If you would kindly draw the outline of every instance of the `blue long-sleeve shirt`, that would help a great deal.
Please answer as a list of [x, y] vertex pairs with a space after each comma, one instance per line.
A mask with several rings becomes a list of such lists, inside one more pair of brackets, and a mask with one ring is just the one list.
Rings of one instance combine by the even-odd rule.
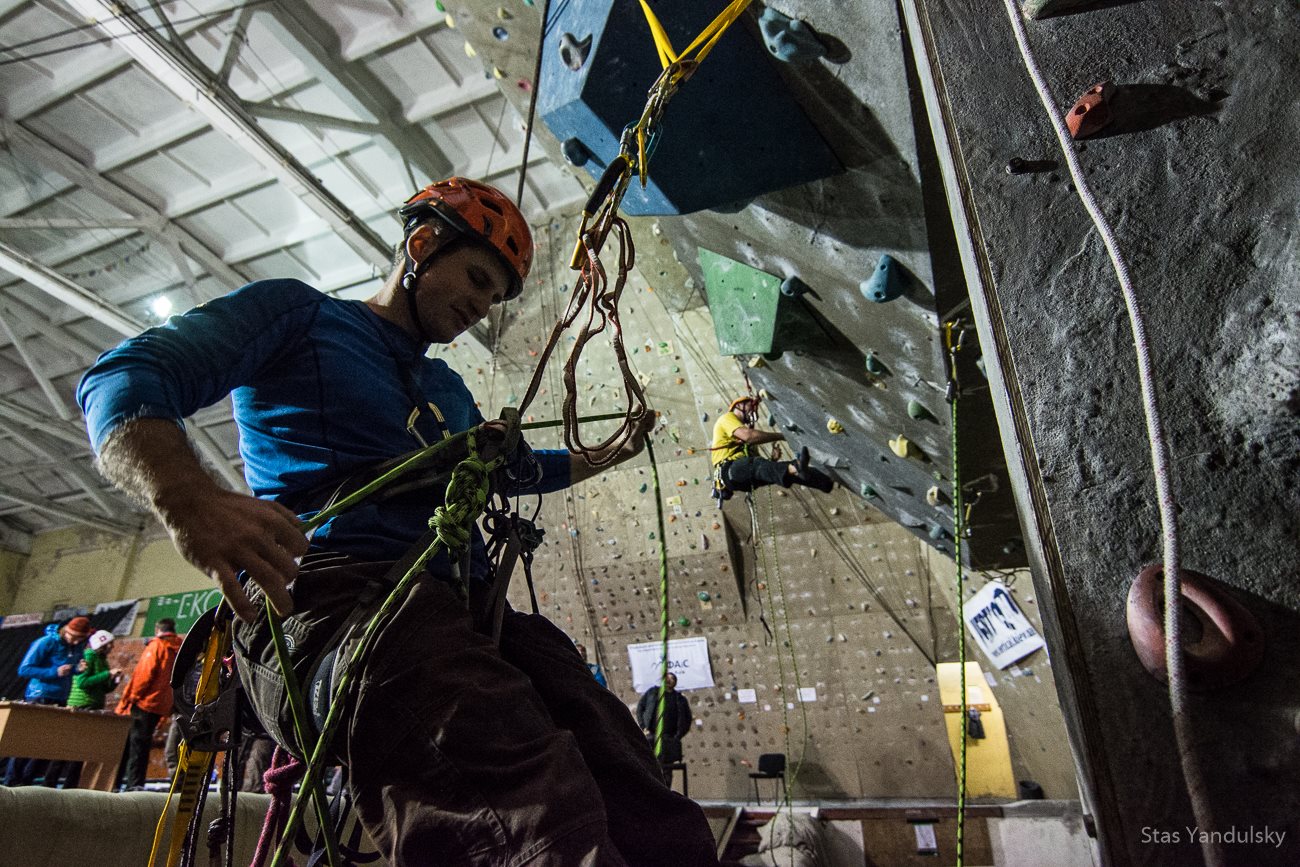
[[18, 676], [29, 679], [25, 691], [25, 699], [29, 701], [39, 700], [65, 702], [70, 690], [73, 674], [72, 670], [60, 677], [57, 668], [66, 664], [74, 667], [80, 658], [83, 644], [68, 645], [59, 634], [59, 627], [55, 624], [50, 624], [46, 627], [45, 634], [30, 645], [18, 668]]
[[[469, 429], [484, 420], [462, 378], [442, 360], [425, 357], [425, 345], [373, 312], [364, 302], [334, 299], [297, 280], [257, 281], [148, 330], [102, 355], [84, 376], [77, 392], [96, 453], [115, 427], [139, 417], [179, 420], [231, 393], [246, 481], [256, 496], [281, 502], [302, 513], [302, 496], [420, 446], [406, 427], [413, 407], [421, 407], [415, 428], [427, 443]], [[441, 501], [442, 489], [359, 505], [332, 519], [313, 534], [313, 547], [372, 560], [396, 559], [427, 530], [427, 518]], [[544, 479], [537, 489], [547, 493], [569, 485], [568, 453], [537, 450]], [[482, 567], [481, 541], [475, 533], [474, 560]]]

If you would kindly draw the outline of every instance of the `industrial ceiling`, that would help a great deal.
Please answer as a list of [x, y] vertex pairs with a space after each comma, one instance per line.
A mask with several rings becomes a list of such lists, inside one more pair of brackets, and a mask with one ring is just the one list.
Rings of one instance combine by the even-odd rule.
[[[392, 208], [425, 182], [451, 173], [484, 178], [514, 192], [524, 148], [524, 123], [493, 73], [434, 3], [391, 0], [280, 3], [275, 0], [138, 0], [133, 4], [78, 0], [0, 1], [0, 424], [0, 532], [12, 546], [48, 529], [77, 523], [116, 532], [136, 529], [143, 515], [95, 474], [73, 395], [80, 374], [99, 353], [142, 328], [254, 279], [291, 276], [343, 297], [364, 297], [378, 289], [400, 231]], [[584, 193], [576, 180], [535, 148], [527, 172], [522, 204], [531, 221], [574, 208]], [[225, 403], [200, 412], [188, 425], [198, 449], [230, 486], [242, 489], [235, 427]]]

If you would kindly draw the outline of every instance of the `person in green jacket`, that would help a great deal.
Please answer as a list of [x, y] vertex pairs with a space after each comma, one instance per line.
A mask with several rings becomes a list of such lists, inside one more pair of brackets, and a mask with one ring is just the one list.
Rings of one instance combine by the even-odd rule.
[[122, 670], [110, 668], [108, 657], [114, 642], [113, 633], [100, 629], [90, 637], [77, 672], [74, 676], [67, 706], [73, 708], [100, 710], [105, 707], [105, 697], [121, 680]]
[[[110, 667], [108, 656], [113, 646], [114, 634], [105, 630], [100, 630], [91, 635], [72, 680], [67, 707], [88, 710], [100, 710], [104, 709], [106, 696], [122, 679], [122, 671]], [[45, 774], [44, 786], [56, 788], [62, 778], [64, 788], [74, 788], [78, 785], [82, 762], [53, 762]]]

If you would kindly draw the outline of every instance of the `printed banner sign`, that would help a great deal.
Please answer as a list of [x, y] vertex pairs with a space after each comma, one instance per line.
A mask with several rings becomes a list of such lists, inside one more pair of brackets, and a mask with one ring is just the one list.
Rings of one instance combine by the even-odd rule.
[[184, 593], [155, 596], [149, 599], [149, 605], [143, 628], [143, 636], [153, 637], [155, 625], [159, 619], [169, 617], [175, 620], [177, 633], [183, 634], [189, 631], [193, 624], [204, 611], [217, 605], [222, 600], [219, 588], [213, 587]]
[[[686, 639], [670, 640], [668, 648], [668, 671], [678, 678], [677, 687], [679, 691], [714, 687], [714, 682], [709, 659], [707, 637], [695, 637]], [[662, 646], [660, 642], [627, 645], [634, 687], [638, 694], [660, 683], [661, 676], [660, 666]]]
[[1044, 646], [1044, 641], [1015, 602], [1007, 588], [999, 582], [993, 581], [986, 585], [963, 605], [963, 614], [970, 632], [990, 661], [1001, 670]]
[[5, 629], [33, 625], [39, 625], [45, 622], [47, 616], [43, 611], [38, 613], [18, 614], [6, 615], [0, 623], [0, 627]]
[[54, 609], [50, 618], [52, 622], [61, 623], [78, 616], [85, 616], [90, 614], [91, 608], [84, 606], [67, 606]]
[[115, 612], [119, 618], [116, 624], [109, 630], [116, 636], [120, 637], [129, 636], [134, 624], [140, 600], [126, 600], [114, 602], [96, 604], [93, 614], [99, 615], [105, 612]]

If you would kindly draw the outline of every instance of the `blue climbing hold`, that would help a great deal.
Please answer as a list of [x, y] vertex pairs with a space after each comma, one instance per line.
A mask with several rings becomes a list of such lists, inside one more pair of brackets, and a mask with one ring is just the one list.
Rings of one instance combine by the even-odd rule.
[[780, 291], [782, 295], [792, 298], [798, 298], [811, 291], [809, 286], [797, 276], [792, 276], [785, 279], [780, 286]]
[[878, 497], [878, 493], [874, 487], [868, 484], [864, 483], [860, 485], [860, 496], [864, 498], [874, 498]]
[[509, 39], [509, 34], [506, 28], [501, 26], [495, 26], [492, 30], [492, 35], [499, 41], [505, 41]]
[[935, 524], [930, 526], [928, 534], [929, 538], [936, 541], [942, 541], [951, 537], [946, 530], [940, 525]]
[[873, 352], [869, 352], [865, 359], [865, 365], [868, 372], [875, 376], [883, 376], [889, 374], [890, 371], [887, 365]]
[[763, 36], [765, 44], [770, 53], [780, 61], [790, 63], [811, 63], [826, 55], [827, 49], [812, 30], [803, 21], [786, 16], [769, 6], [764, 11], [759, 21], [760, 30]]
[[571, 137], [563, 141], [561, 148], [562, 154], [566, 162], [576, 167], [581, 167], [589, 161], [591, 156], [590, 152], [580, 139], [576, 137]]
[[870, 277], [859, 284], [860, 291], [868, 300], [878, 303], [883, 303], [894, 299], [903, 294], [903, 285], [902, 276], [895, 260], [888, 254], [882, 254], [875, 269]]

